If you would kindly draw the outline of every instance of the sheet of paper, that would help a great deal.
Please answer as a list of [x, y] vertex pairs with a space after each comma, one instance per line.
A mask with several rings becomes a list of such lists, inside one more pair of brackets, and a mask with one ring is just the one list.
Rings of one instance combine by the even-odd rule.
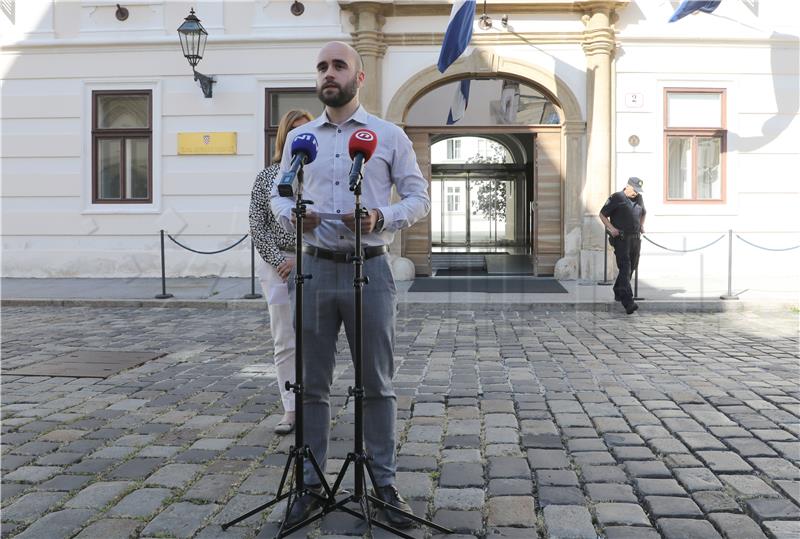
[[267, 302], [272, 305], [278, 305], [289, 304], [290, 300], [288, 292], [288, 287], [287, 283], [281, 283], [273, 285], [270, 289], [269, 296], [267, 299]]

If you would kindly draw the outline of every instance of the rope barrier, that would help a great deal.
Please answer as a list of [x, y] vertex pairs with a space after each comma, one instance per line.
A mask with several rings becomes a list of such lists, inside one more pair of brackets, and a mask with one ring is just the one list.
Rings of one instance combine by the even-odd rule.
[[167, 237], [176, 244], [181, 247], [189, 251], [199, 254], [216, 254], [224, 252], [233, 248], [238, 245], [248, 237], [248, 234], [246, 234], [236, 242], [228, 247], [215, 251], [201, 251], [193, 249], [181, 243], [173, 237], [167, 233]]
[[759, 249], [776, 252], [787, 251], [796, 249], [800, 248], [800, 244], [795, 246], [787, 248], [769, 248], [757, 245], [747, 240], [736, 234], [737, 238], [747, 244]]
[[[242, 243], [250, 234], [246, 234], [232, 245], [216, 251], [202, 251], [191, 248], [183, 244], [173, 237], [161, 229], [160, 235], [161, 272], [162, 292], [154, 297], [157, 299], [167, 299], [174, 296], [166, 292], [166, 272], [164, 239], [165, 235], [173, 242], [180, 247], [191, 252], [199, 254], [218, 254], [232, 249]], [[251, 289], [250, 293], [243, 296], [243, 299], [255, 299], [260, 298], [263, 296], [255, 292], [255, 246], [251, 240], [250, 250], [251, 260]]]
[[673, 252], [684, 253], [695, 252], [704, 249], [713, 245], [725, 237], [725, 233], [718, 238], [707, 244], [701, 247], [693, 249], [680, 250], [676, 249], [672, 249], [661, 245], [651, 240], [646, 236], [643, 235], [644, 239], [645, 239], [652, 244], [660, 248]]

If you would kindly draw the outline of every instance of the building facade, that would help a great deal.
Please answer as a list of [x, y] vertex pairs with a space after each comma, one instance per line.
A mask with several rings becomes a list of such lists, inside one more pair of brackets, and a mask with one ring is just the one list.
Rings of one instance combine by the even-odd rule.
[[[757, 244], [776, 247], [798, 243], [800, 144], [800, 38], [796, 25], [800, 4], [786, 1], [725, 0], [717, 10], [668, 23], [678, 0], [576, 0], [488, 1], [485, 9], [492, 26], [477, 24], [484, 7], [479, 2], [472, 42], [464, 54], [442, 74], [435, 68], [451, 5], [445, 0], [196, 1], [134, 0], [124, 3], [99, 0], [3, 2], [0, 15], [2, 92], [2, 272], [9, 277], [131, 277], [160, 275], [160, 229], [198, 251], [215, 251], [232, 244], [247, 232], [249, 194], [255, 174], [269, 162], [278, 118], [289, 107], [321, 112], [313, 90], [315, 53], [328, 40], [348, 41], [361, 53], [367, 77], [361, 99], [368, 111], [403, 126], [414, 144], [421, 170], [431, 183], [432, 215], [396, 237], [391, 252], [412, 261], [418, 276], [432, 273], [439, 253], [507, 252], [529, 256], [533, 273], [567, 279], [602, 278], [606, 241], [597, 214], [605, 199], [631, 176], [644, 178], [649, 234], [664, 246], [686, 251], [733, 229]], [[192, 253], [167, 242], [167, 275], [249, 275], [249, 242], [215, 256]], [[198, 70], [215, 77], [212, 98], [204, 97], [181, 50], [176, 30], [193, 7], [210, 37]], [[687, 259], [654, 248], [649, 274], [667, 276], [686, 269]], [[723, 274], [728, 260], [723, 241], [710, 247], [699, 271]], [[463, 118], [447, 123], [456, 90], [467, 79], [471, 89]], [[740, 270], [758, 272], [765, 258], [742, 256]], [[790, 252], [774, 264], [789, 272], [799, 258]]]

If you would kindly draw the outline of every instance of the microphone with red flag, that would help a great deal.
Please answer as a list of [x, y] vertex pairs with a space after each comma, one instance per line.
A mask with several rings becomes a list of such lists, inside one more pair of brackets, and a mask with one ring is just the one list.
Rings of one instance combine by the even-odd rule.
[[349, 154], [353, 162], [349, 176], [350, 190], [354, 191], [360, 179], [363, 166], [370, 158], [376, 149], [377, 143], [377, 136], [373, 131], [366, 129], [359, 129], [353, 133], [349, 141], [348, 148]]

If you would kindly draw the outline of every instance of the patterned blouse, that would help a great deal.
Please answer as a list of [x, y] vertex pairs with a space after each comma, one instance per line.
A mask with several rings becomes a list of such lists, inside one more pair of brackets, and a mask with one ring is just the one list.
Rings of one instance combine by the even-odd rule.
[[270, 207], [270, 196], [272, 188], [280, 167], [279, 163], [275, 163], [260, 172], [256, 178], [252, 191], [249, 212], [249, 223], [253, 242], [260, 255], [266, 262], [274, 267], [278, 266], [286, 260], [281, 251], [294, 251], [296, 247], [295, 242], [295, 234], [284, 229], [277, 221]]

